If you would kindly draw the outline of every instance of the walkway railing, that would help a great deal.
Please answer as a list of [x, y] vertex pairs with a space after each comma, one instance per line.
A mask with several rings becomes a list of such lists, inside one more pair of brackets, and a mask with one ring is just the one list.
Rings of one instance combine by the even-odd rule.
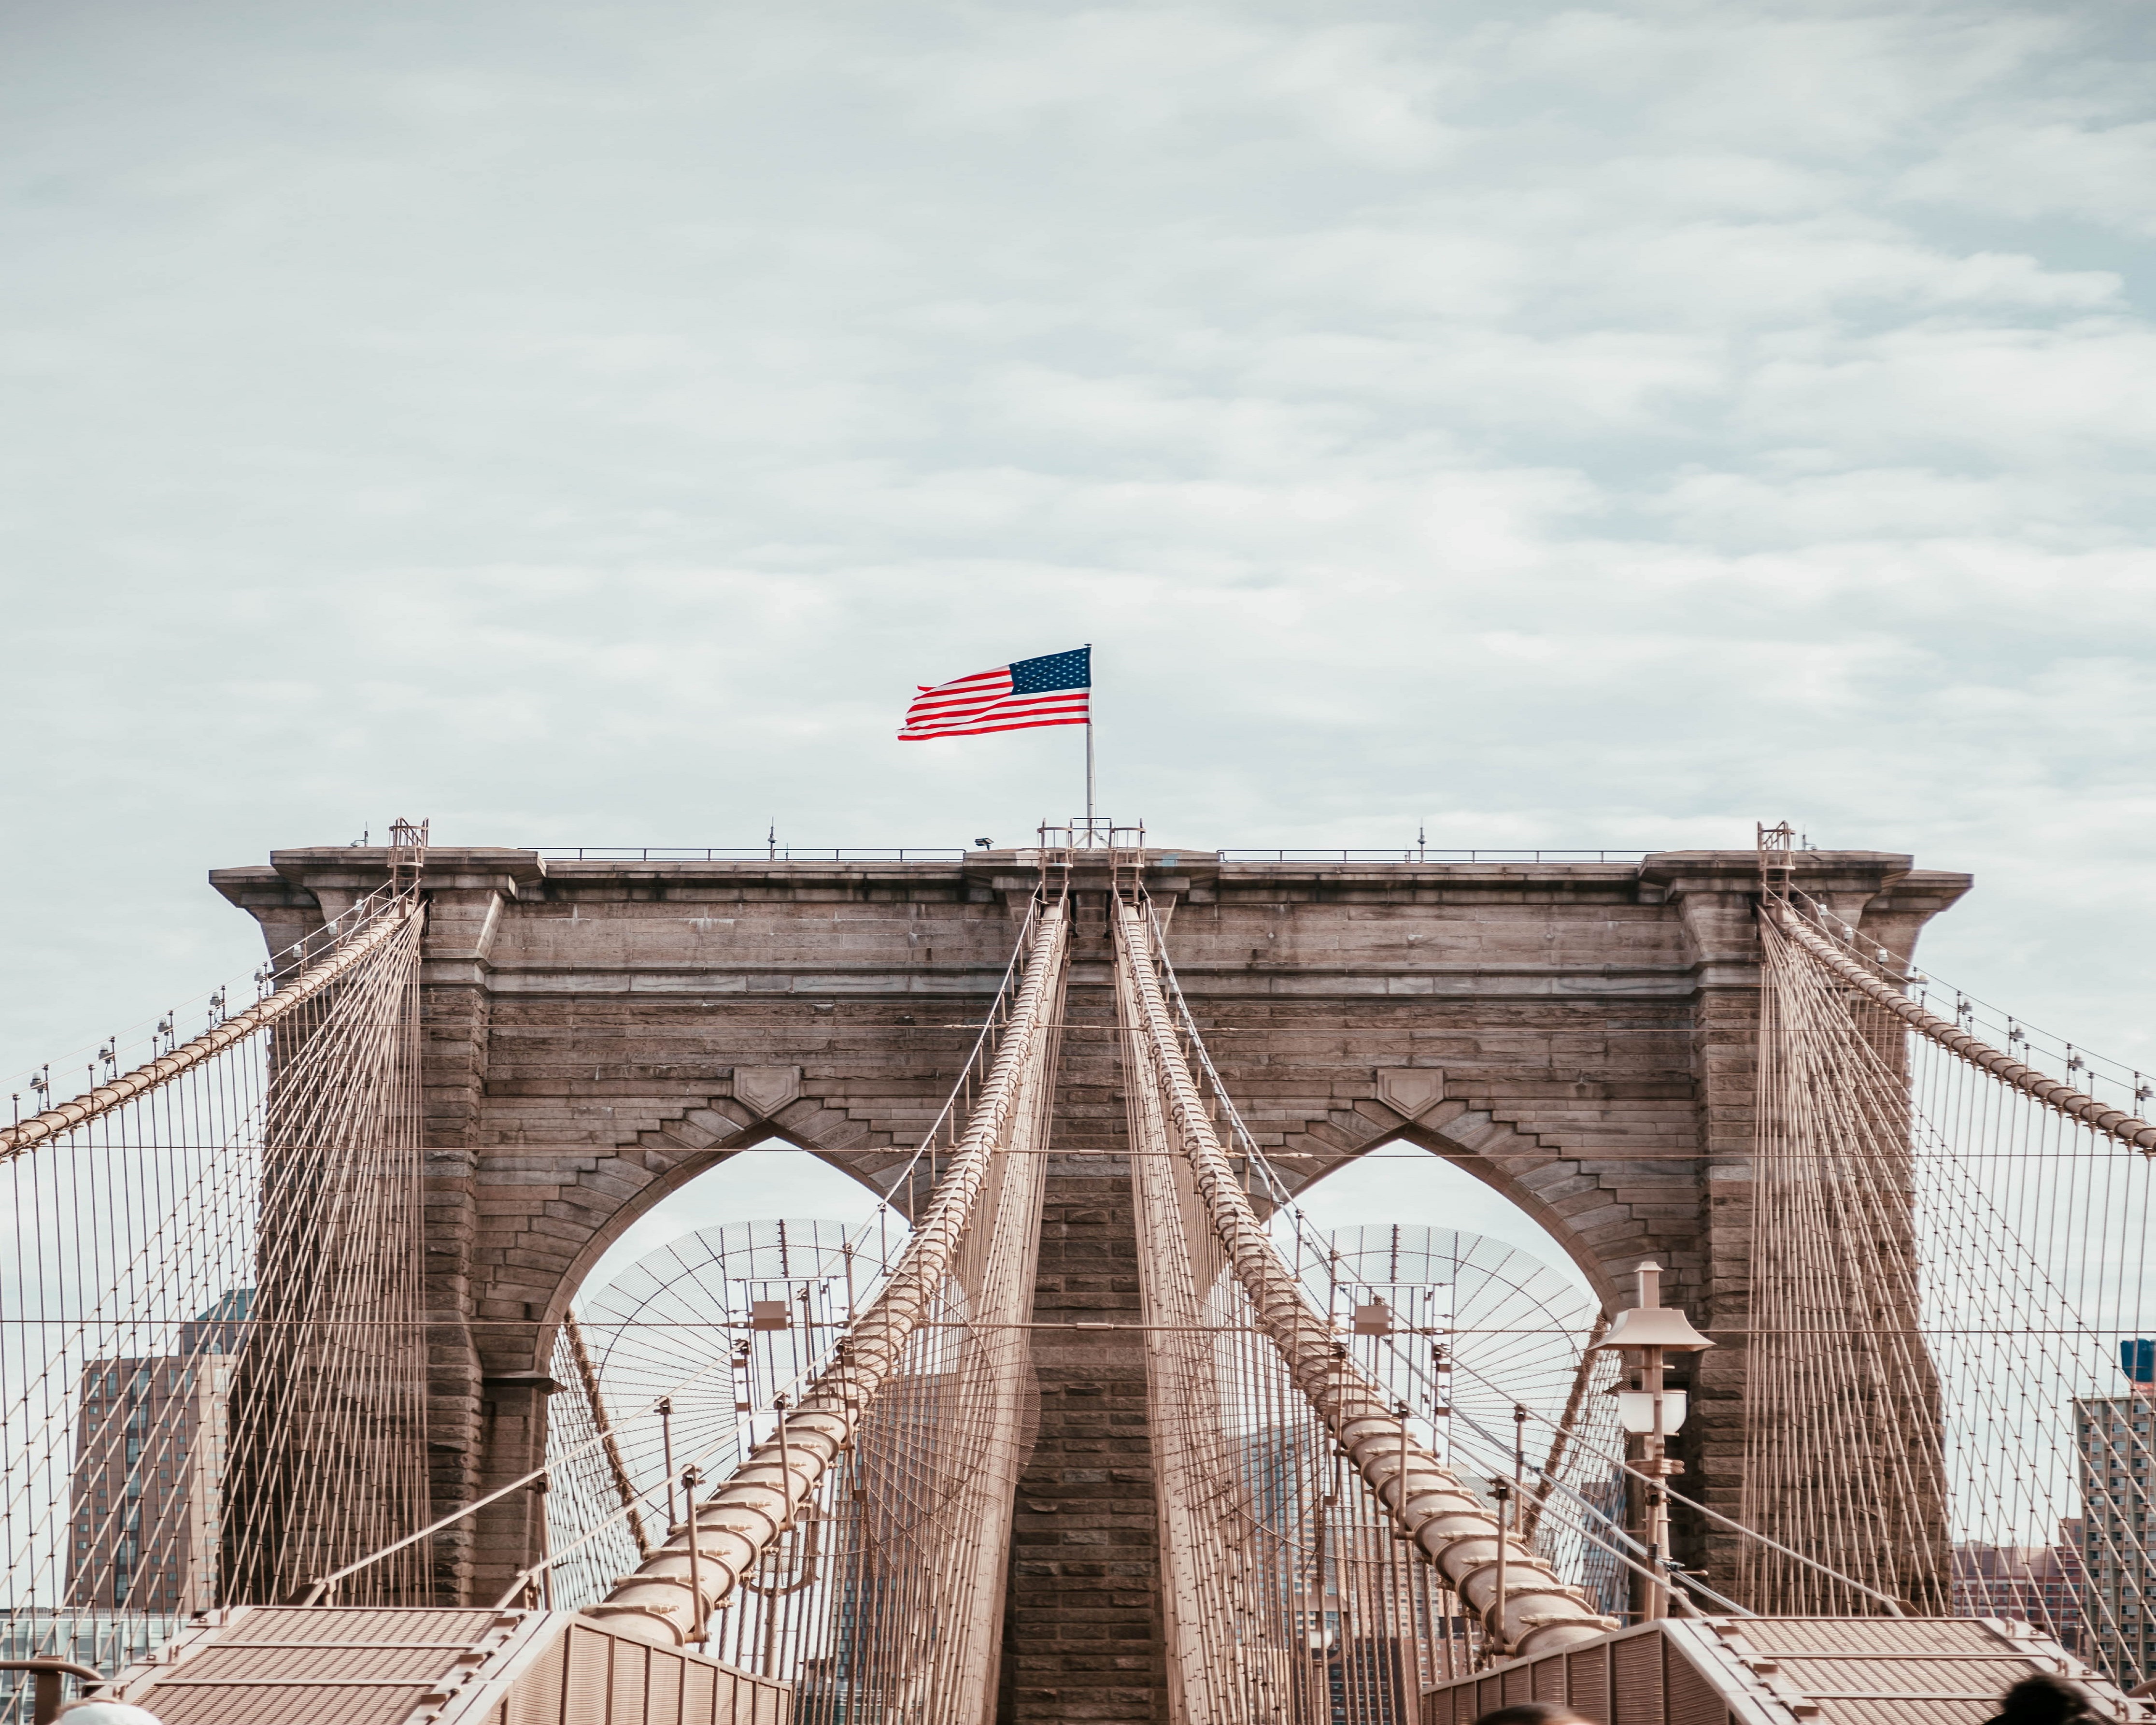
[[1476, 863], [1542, 862], [1637, 865], [1655, 851], [1630, 850], [1494, 849], [1445, 849], [1412, 845], [1380, 849], [1224, 848], [1210, 854], [1219, 862], [1288, 862], [1324, 861], [1414, 864], [1460, 862]]
[[[1635, 865], [1656, 852], [1650, 850], [1571, 849], [1443, 849], [1419, 845], [1365, 848], [1301, 848], [1231, 847], [1212, 850], [1187, 849], [1171, 854], [1179, 860], [1234, 862], [1452, 863], [1563, 863]], [[975, 853], [963, 847], [825, 847], [768, 843], [739, 846], [525, 846], [544, 860], [666, 862], [711, 861], [954, 862]], [[1020, 847], [1030, 856], [1033, 847]]]
[[964, 847], [846, 848], [806, 846], [770, 843], [742, 846], [720, 847], [661, 846], [525, 846], [543, 859], [570, 860], [690, 861], [762, 860], [785, 861], [957, 861], [969, 855]]

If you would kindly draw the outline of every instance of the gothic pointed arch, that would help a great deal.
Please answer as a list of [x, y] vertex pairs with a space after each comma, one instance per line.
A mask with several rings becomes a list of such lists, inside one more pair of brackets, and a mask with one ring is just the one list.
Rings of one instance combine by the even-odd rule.
[[[1306, 1124], [1269, 1153], [1298, 1193], [1389, 1144], [1411, 1143], [1466, 1173], [1517, 1206], [1563, 1247], [1608, 1307], [1621, 1304], [1630, 1272], [1646, 1256], [1668, 1255], [1697, 1224], [1682, 1222], [1682, 1232], [1656, 1225], [1677, 1220], [1665, 1206], [1642, 1200], [1639, 1185], [1609, 1156], [1584, 1154], [1548, 1131], [1532, 1129], [1492, 1104], [1424, 1093], [1421, 1088], [1384, 1086], [1382, 1074], [1371, 1097]], [[1378, 1100], [1389, 1092], [1397, 1102]]]
[[859, 1183], [868, 1194], [908, 1214], [922, 1183], [906, 1178], [915, 1160], [912, 1147], [895, 1145], [891, 1131], [803, 1081], [800, 1068], [736, 1068], [727, 1090], [663, 1120], [577, 1176], [578, 1195], [588, 1194], [592, 1203], [575, 1206], [590, 1218], [547, 1296], [532, 1343], [536, 1360], [551, 1351], [552, 1332], [577, 1290], [612, 1245], [654, 1209], [745, 1150], [776, 1142], [790, 1144]]

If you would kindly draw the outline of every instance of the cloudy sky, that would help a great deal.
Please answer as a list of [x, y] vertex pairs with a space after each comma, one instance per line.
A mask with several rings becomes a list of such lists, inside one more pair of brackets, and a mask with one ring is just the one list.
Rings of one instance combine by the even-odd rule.
[[1383, 845], [1733, 847], [1785, 815], [1821, 845], [1907, 850], [1980, 880], [1926, 950], [1934, 970], [2105, 1051], [2153, 1065], [2149, 752], [2156, 10], [2144, 4], [1178, 5], [311, 4], [15, 3], [0, 8], [0, 517], [8, 843], [0, 849], [0, 1066], [18, 1072], [253, 965], [254, 931], [202, 885], [203, 870], [424, 815], [448, 843], [829, 845], [1008, 843], [1077, 805], [1075, 732], [902, 747], [891, 736], [912, 685], [1094, 641], [1104, 807], [1185, 845]]

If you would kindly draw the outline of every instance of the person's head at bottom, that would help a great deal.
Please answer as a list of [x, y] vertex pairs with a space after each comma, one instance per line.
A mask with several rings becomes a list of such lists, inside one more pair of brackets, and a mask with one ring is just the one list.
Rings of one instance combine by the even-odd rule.
[[1540, 1702], [1509, 1704], [1478, 1717], [1474, 1725], [1592, 1725], [1583, 1715], [1565, 1706]]
[[56, 1717], [69, 1722], [69, 1725], [159, 1725], [155, 1715], [145, 1709], [115, 1702], [89, 1700], [76, 1702], [61, 1709]]
[[2070, 1722], [2085, 1721], [2092, 1717], [2083, 1693], [2055, 1676], [2037, 1674], [2013, 1685], [2001, 1699], [1999, 1710], [1986, 1725], [2070, 1725]]

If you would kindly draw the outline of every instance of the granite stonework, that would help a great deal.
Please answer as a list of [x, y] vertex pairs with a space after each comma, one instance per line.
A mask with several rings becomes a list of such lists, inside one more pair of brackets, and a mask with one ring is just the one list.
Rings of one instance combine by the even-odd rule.
[[[436, 1495], [447, 1507], [518, 1476], [541, 1455], [551, 1333], [572, 1291], [612, 1240], [654, 1204], [745, 1146], [783, 1138], [884, 1192], [937, 1111], [1003, 975], [1036, 870], [1017, 852], [931, 863], [559, 860], [520, 850], [434, 849], [424, 874], [430, 916], [424, 973]], [[1556, 1236], [1612, 1306], [1627, 1303], [1631, 1268], [1650, 1256], [1669, 1266], [1665, 1293], [1725, 1341], [1697, 1368], [1684, 1486], [1733, 1511], [1739, 1483], [1758, 959], [1752, 852], [1667, 852], [1634, 863], [1218, 863], [1183, 852], [1147, 873], [1177, 969], [1223, 1076], [1256, 1136], [1302, 1182], [1399, 1139], [1454, 1161], [1517, 1203]], [[1151, 1481], [1137, 1338], [1065, 1342], [1038, 1332], [1043, 1426], [1016, 1525], [1004, 1712], [1014, 1720], [1163, 1717]], [[1067, 1035], [1038, 1297], [1042, 1312], [1136, 1310], [1135, 1258], [1112, 1037]], [[1797, 884], [1900, 952], [1970, 883], [1889, 853], [1801, 852]], [[281, 948], [387, 878], [381, 850], [279, 851], [269, 865], [216, 870], [212, 881]], [[533, 1502], [521, 1494], [443, 1544], [442, 1582], [455, 1599], [490, 1601], [534, 1550]], [[1112, 1014], [1103, 878], [1079, 870], [1070, 1020]], [[1722, 1542], [1681, 1527], [1680, 1553], [1733, 1576]]]

